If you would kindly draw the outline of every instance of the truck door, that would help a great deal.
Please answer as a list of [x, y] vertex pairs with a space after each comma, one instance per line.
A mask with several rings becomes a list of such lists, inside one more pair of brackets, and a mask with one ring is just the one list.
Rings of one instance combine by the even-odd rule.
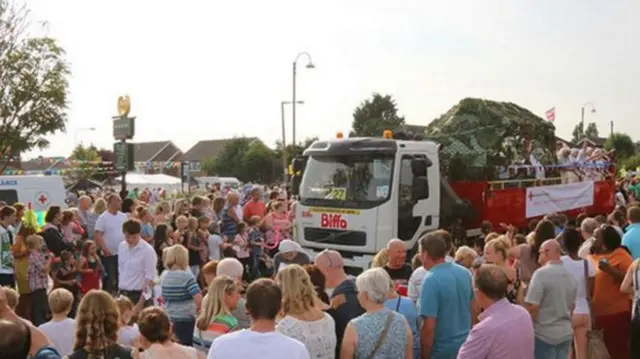
[[414, 159], [423, 159], [430, 163], [426, 155], [422, 154], [404, 154], [401, 158], [399, 166], [398, 216], [397, 231], [398, 238], [404, 241], [409, 241], [413, 239], [421, 228], [423, 220], [423, 215], [414, 216], [414, 208], [418, 202], [426, 198], [417, 198], [414, 188], [417, 178], [412, 167], [412, 163]]

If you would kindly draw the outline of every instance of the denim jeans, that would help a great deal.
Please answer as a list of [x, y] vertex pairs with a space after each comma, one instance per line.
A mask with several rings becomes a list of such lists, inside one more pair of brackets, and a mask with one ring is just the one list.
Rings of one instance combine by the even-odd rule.
[[174, 334], [182, 345], [188, 346], [192, 346], [193, 342], [193, 338], [195, 325], [195, 318], [171, 318], [173, 325]]
[[571, 346], [572, 340], [568, 340], [560, 344], [554, 345], [547, 343], [536, 337], [535, 340], [535, 359], [566, 359], [571, 351]]
[[253, 279], [257, 279], [261, 277], [260, 268], [260, 262], [261, 248], [252, 248], [251, 255], [251, 275]]

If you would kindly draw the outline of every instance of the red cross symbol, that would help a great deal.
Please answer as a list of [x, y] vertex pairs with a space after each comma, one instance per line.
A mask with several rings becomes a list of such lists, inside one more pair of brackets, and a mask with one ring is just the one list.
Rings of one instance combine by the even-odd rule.
[[43, 194], [42, 194], [38, 197], [38, 201], [43, 205], [48, 201], [48, 198]]
[[529, 196], [529, 199], [530, 201], [534, 199], [533, 198], [534, 196], [532, 192], [530, 192], [528, 198]]

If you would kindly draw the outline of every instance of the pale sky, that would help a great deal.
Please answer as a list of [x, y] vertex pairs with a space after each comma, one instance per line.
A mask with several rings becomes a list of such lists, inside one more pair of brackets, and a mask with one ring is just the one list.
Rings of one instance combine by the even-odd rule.
[[[426, 125], [466, 96], [514, 102], [543, 117], [546, 110], [556, 106], [556, 134], [569, 140], [572, 127], [579, 121], [581, 105], [590, 100], [598, 110], [585, 119], [596, 122], [602, 135], [609, 135], [609, 121], [614, 120], [616, 132], [625, 132], [638, 141], [637, 121], [640, 44], [639, 0], [516, 0], [394, 0], [273, 0], [225, 1], [185, 0], [179, 1], [153, 0], [24, 0], [30, 5], [33, 20], [49, 22], [49, 35], [57, 38], [66, 50], [71, 66], [69, 117], [66, 134], [52, 136], [50, 149], [30, 153], [26, 156], [68, 156], [77, 140], [112, 149], [112, 116], [116, 114], [116, 98], [129, 93], [132, 101], [132, 115], [138, 116], [135, 142], [171, 140], [185, 152], [199, 140], [225, 138], [242, 135], [259, 137], [270, 146], [281, 137], [280, 101], [291, 99], [292, 63], [299, 51], [310, 52], [317, 69], [306, 70], [304, 57], [299, 63], [298, 98], [305, 101], [297, 112], [297, 140], [313, 135], [324, 139], [350, 130], [353, 109], [373, 92], [393, 95], [408, 124]], [[287, 109], [287, 141], [291, 140], [291, 109]], [[88, 127], [98, 128], [94, 134], [81, 130]]]

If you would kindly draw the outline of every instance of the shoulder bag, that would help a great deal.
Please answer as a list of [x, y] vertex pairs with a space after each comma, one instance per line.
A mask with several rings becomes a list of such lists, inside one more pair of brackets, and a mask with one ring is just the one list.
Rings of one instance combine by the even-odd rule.
[[382, 345], [387, 335], [394, 317], [394, 312], [390, 312], [387, 317], [384, 328], [372, 351], [366, 358], [369, 359], [374, 359], [376, 354]]
[[588, 286], [589, 279], [588, 272], [588, 264], [587, 260], [583, 260], [585, 287], [585, 294], [589, 309], [591, 328], [586, 334], [587, 342], [587, 359], [611, 359], [603, 339], [603, 329], [595, 329], [595, 316], [591, 304], [591, 299]]

